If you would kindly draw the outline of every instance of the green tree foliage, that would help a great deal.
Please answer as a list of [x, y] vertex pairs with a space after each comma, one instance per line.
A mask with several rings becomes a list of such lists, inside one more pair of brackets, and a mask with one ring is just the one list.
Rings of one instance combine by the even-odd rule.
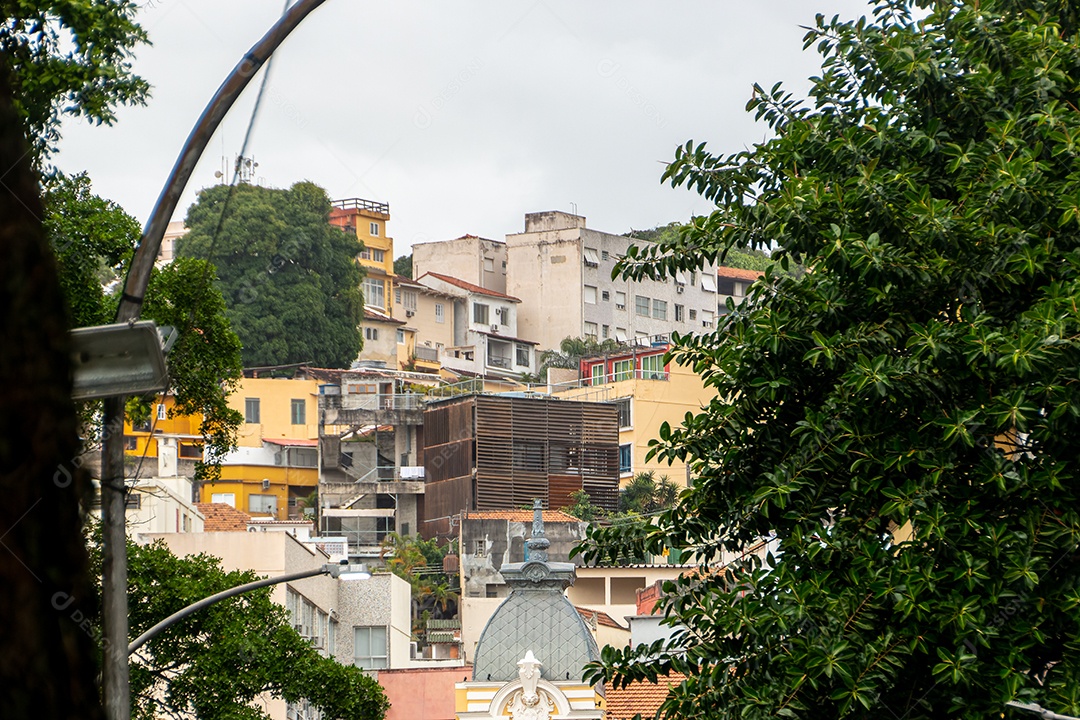
[[[731, 248], [724, 257], [723, 266], [763, 272], [774, 263], [766, 250], [750, 248]], [[633, 239], [656, 243], [664, 243], [678, 237], [682, 225], [674, 222], [669, 224], [646, 230], [628, 232], [625, 236]]]
[[[130, 664], [133, 719], [148, 720], [163, 717], [197, 717], [203, 720], [270, 717], [252, 701], [265, 692], [295, 702], [305, 699], [324, 710], [324, 717], [354, 720], [380, 720], [389, 706], [380, 685], [355, 666], [346, 666], [323, 656], [293, 629], [285, 609], [270, 600], [271, 588], [264, 588], [221, 601], [172, 626], [140, 649]], [[178, 558], [160, 541], [145, 546], [128, 542], [130, 627], [132, 637], [137, 637], [163, 619], [190, 604], [221, 591], [259, 579], [253, 571], [223, 571], [218, 558], [204, 554]], [[91, 540], [91, 561], [100, 566], [100, 537]]]
[[230, 320], [243, 345], [243, 363], [248, 367], [309, 363], [323, 367], [349, 367], [363, 346], [359, 328], [363, 307], [359, 284], [362, 276], [356, 257], [361, 247], [356, 238], [328, 224], [330, 202], [324, 190], [309, 182], [299, 182], [286, 190], [243, 184], [233, 187], [233, 196], [225, 208], [230, 187], [222, 185], [204, 189], [189, 210], [186, 223], [190, 231], [177, 242], [177, 252], [183, 256], [210, 260], [218, 268], [219, 286], [224, 296]]
[[4, 19], [0, 27], [0, 57], [10, 73], [16, 109], [24, 125], [24, 135], [30, 143], [35, 166], [39, 170], [60, 139], [59, 127], [64, 116], [78, 117], [97, 124], [111, 124], [115, 119], [114, 109], [119, 105], [141, 104], [149, 94], [149, 84], [131, 72], [131, 49], [147, 40], [145, 32], [134, 20], [139, 6], [130, 0], [0, 0], [0, 12]]
[[636, 474], [621, 491], [619, 499], [619, 509], [621, 513], [650, 514], [673, 506], [678, 497], [678, 487], [666, 475], [657, 480], [654, 471], [643, 471]]
[[[207, 457], [196, 465], [196, 478], [210, 480], [218, 475], [220, 458], [233, 447], [242, 416], [227, 405], [228, 396], [236, 389], [241, 374], [240, 343], [225, 314], [224, 300], [215, 285], [215, 270], [205, 262], [178, 257], [171, 265], [154, 269], [147, 291], [142, 316], [178, 330], [178, 336], [168, 356], [169, 382], [176, 403], [170, 408], [171, 415], [202, 413], [201, 432]], [[57, 173], [49, 178], [44, 195], [45, 217], [44, 226], [58, 260], [60, 280], [74, 327], [112, 323], [118, 302], [119, 281], [123, 280], [141, 234], [137, 221], [116, 204], [93, 194], [90, 178], [85, 174], [69, 177]], [[134, 398], [127, 404], [133, 423], [148, 418], [153, 398]], [[83, 409], [84, 425], [92, 419], [94, 404]]]
[[570, 506], [560, 508], [560, 510], [580, 520], [587, 522], [592, 522], [600, 519], [604, 517], [604, 509], [592, 503], [590, 495], [585, 490], [578, 490], [571, 493], [570, 498], [572, 502]]
[[453, 589], [455, 579], [442, 572], [443, 558], [454, 549], [452, 542], [441, 545], [434, 539], [426, 540], [420, 537], [391, 532], [387, 534], [381, 544], [380, 555], [389, 571], [410, 583], [412, 595], [414, 630], [418, 634], [424, 631], [420, 620], [424, 612], [432, 612], [437, 604], [443, 616], [451, 617], [456, 614], [458, 595]]
[[[818, 19], [805, 40], [824, 55], [823, 71], [803, 104], [778, 87], [756, 90], [748, 107], [773, 130], [773, 138], [746, 151], [720, 158], [688, 142], [664, 174], [673, 184], [693, 187], [717, 206], [664, 243], [636, 250], [622, 268], [629, 277], [659, 277], [719, 260], [731, 249], [776, 243], [775, 260], [808, 268], [798, 280], [772, 272], [753, 286], [744, 312], [729, 317], [710, 335], [678, 338], [675, 358], [698, 369], [717, 399], [678, 428], [662, 427], [653, 455], [689, 461], [698, 482], [652, 529], [616, 528], [595, 533], [583, 551], [594, 560], [626, 547], [656, 551], [666, 544], [696, 556], [703, 572], [668, 586], [662, 608], [683, 630], [662, 647], [606, 653], [594, 673], [626, 680], [681, 670], [688, 676], [664, 704], [667, 717], [770, 718], [997, 718], [1011, 699], [1034, 702], [1063, 714], [1080, 715], [1080, 487], [1074, 477], [1080, 462], [1080, 312], [1080, 43], [1076, 3], [1008, 0], [955, 3], [895, 0], [878, 4], [872, 20]], [[737, 555], [764, 538], [774, 538], [773, 553]], [[711, 564], [723, 551], [736, 558], [722, 573]]]
[[411, 279], [413, 274], [413, 258], [412, 254], [401, 256], [395, 259], [393, 268], [395, 274]]

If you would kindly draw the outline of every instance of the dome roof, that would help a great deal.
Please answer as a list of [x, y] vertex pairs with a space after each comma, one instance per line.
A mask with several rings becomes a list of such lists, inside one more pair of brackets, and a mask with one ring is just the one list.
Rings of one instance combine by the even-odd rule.
[[473, 680], [477, 681], [508, 682], [518, 679], [518, 662], [530, 649], [542, 663], [541, 677], [547, 681], [583, 680], [584, 665], [599, 659], [598, 648], [588, 628], [570, 601], [556, 587], [541, 585], [534, 587], [517, 587], [498, 608], [490, 619], [481, 635], [475, 651]]

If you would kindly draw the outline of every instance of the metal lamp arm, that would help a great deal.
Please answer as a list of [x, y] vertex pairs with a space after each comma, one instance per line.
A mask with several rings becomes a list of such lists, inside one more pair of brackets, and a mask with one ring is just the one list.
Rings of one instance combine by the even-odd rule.
[[331, 574], [330, 568], [324, 567], [300, 571], [277, 577], [265, 578], [223, 591], [198, 601], [180, 610], [161, 621], [145, 632], [128, 645], [128, 655], [133, 654], [139, 647], [160, 634], [166, 629], [190, 615], [220, 601], [249, 591], [276, 584], [313, 577], [322, 574]]

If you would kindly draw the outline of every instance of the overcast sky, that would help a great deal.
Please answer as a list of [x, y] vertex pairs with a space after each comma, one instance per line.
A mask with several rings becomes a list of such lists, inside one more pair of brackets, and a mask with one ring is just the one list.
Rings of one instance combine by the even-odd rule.
[[[277, 50], [249, 152], [258, 163], [257, 182], [282, 188], [304, 178], [325, 187], [332, 198], [358, 197], [389, 202], [396, 255], [407, 254], [411, 244], [469, 234], [498, 239], [523, 229], [523, 213], [556, 209], [586, 215], [589, 227], [610, 232], [649, 227], [709, 211], [709, 205], [690, 192], [659, 184], [659, 176], [677, 144], [706, 140], [713, 152], [734, 152], [765, 138], [765, 129], [743, 110], [755, 81], [768, 88], [778, 80], [802, 96], [821, 64], [813, 50], [801, 51], [802, 25], [812, 25], [815, 12], [855, 17], [868, 11], [863, 0], [711, 0], [676, 2], [525, 0], [446, 2], [327, 0]], [[281, 0], [151, 0], [140, 15], [154, 46], [138, 48], [134, 68], [154, 86], [146, 107], [120, 109], [118, 123], [109, 129], [68, 122], [56, 164], [65, 172], [89, 171], [96, 193], [114, 200], [144, 223], [191, 127], [224, 77], [281, 13]], [[198, 190], [216, 182], [214, 173], [239, 152], [261, 74], [232, 110], [203, 156], [176, 214], [181, 220]]]

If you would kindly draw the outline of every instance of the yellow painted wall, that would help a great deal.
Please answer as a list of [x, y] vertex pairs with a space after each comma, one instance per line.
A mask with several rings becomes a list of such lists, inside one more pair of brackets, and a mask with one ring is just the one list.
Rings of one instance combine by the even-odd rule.
[[[260, 424], [242, 423], [238, 433], [238, 445], [248, 447], [261, 447], [264, 439], [318, 439], [318, 380], [277, 378], [243, 378], [240, 387], [229, 399], [229, 406], [244, 414], [246, 398], [260, 398]], [[293, 399], [305, 399], [305, 425], [292, 425], [291, 403]]]
[[[318, 474], [316, 468], [291, 468], [272, 466], [246, 465], [226, 465], [221, 467], [221, 479], [211, 484], [205, 484], [200, 489], [200, 501], [210, 503], [214, 493], [234, 493], [236, 497], [236, 508], [249, 513], [249, 495], [274, 495], [277, 499], [277, 519], [288, 519], [288, 509], [289, 487], [293, 488], [293, 495], [305, 496], [318, 485]], [[264, 489], [262, 484], [264, 479], [271, 481], [268, 489]]]
[[[156, 433], [168, 435], [186, 435], [199, 437], [202, 414], [167, 417], [174, 405], [174, 399], [171, 395], [165, 397], [163, 404], [161, 396], [157, 396], [151, 407], [150, 426]], [[157, 457], [157, 441], [150, 432], [134, 430], [130, 420], [125, 420], [124, 430], [126, 455]], [[166, 418], [157, 420], [159, 404], [165, 405]], [[189, 442], [181, 441], [182, 446], [193, 448], [195, 440]]]

